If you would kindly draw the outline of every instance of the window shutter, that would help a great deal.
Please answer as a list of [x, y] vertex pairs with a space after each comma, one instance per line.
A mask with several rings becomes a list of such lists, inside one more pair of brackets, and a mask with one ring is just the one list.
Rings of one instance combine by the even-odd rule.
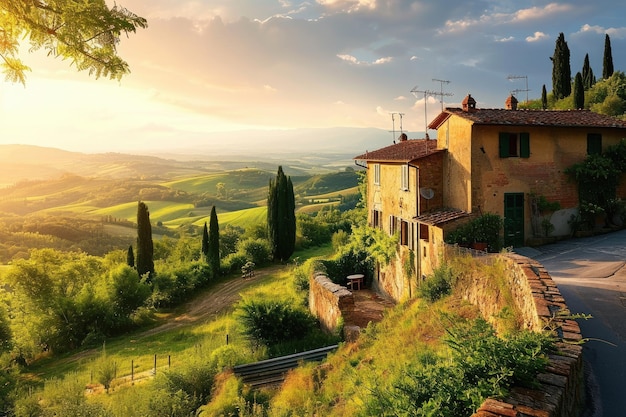
[[509, 148], [509, 134], [507, 133], [501, 132], [499, 135], [499, 155], [501, 158], [505, 158], [509, 157], [510, 153]]
[[525, 158], [530, 158], [530, 154], [529, 133], [520, 133], [520, 157]]

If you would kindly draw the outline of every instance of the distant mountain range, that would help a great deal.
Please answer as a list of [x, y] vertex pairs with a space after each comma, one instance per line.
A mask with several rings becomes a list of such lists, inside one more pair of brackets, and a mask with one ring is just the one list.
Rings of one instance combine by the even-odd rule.
[[117, 153], [107, 153], [89, 154], [30, 145], [0, 145], [0, 186], [10, 185], [25, 180], [48, 179], [67, 174], [74, 174], [87, 177], [134, 178], [172, 178], [180, 176], [250, 167], [275, 171], [280, 164], [288, 175], [297, 175], [340, 170], [348, 166], [354, 167], [353, 156], [393, 144], [393, 134], [379, 129], [334, 128], [330, 129], [306, 129], [262, 131], [248, 131], [215, 134], [207, 137], [204, 145], [175, 147], [165, 153], [161, 145], [159, 151], [147, 150], [140, 155]]

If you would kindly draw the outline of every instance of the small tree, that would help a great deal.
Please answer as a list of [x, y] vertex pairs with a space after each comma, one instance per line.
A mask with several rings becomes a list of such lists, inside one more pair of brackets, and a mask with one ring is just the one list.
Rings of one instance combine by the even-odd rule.
[[137, 247], [136, 268], [140, 276], [148, 275], [148, 281], [151, 281], [151, 279], [154, 274], [154, 264], [153, 255], [154, 249], [153, 245], [152, 232], [148, 208], [146, 204], [140, 201], [138, 204], [137, 221], [137, 229], [138, 233], [137, 242]]
[[574, 82], [573, 100], [575, 109], [584, 109], [584, 94], [583, 79], [581, 73], [577, 72]]
[[590, 89], [596, 82], [594, 74], [589, 62], [589, 55], [586, 53], [582, 70], [582, 76], [583, 86], [585, 90]]
[[[214, 205], [211, 210], [209, 228], [208, 233], [207, 250], [206, 257], [214, 277], [219, 274], [220, 266], [220, 251], [218, 218], [216, 212], [216, 208]], [[205, 231], [206, 229], [206, 222], [205, 224]]]
[[553, 96], [558, 100], [567, 97], [571, 94], [571, 79], [570, 56], [570, 52], [563, 33], [561, 32], [556, 42], [554, 54], [551, 58], [553, 65], [552, 79], [553, 85]]
[[132, 268], [136, 267], [135, 266], [135, 258], [132, 245], [129, 245], [129, 247], [127, 253], [127, 265]]
[[268, 236], [272, 250], [272, 256], [274, 260], [285, 261], [293, 254], [295, 247], [296, 227], [295, 204], [295, 198], [291, 179], [284, 174], [280, 165], [275, 180], [270, 180], [267, 203], [268, 209], [267, 215], [268, 231]]
[[544, 84], [542, 88], [542, 92], [541, 99], [542, 109], [545, 110], [547, 109], [548, 105], [547, 92], [545, 84]]
[[604, 53], [603, 58], [603, 73], [602, 75], [603, 79], [608, 79], [613, 75], [614, 69], [613, 62], [611, 45], [610, 38], [608, 34], [606, 34], [605, 37]]
[[201, 247], [201, 251], [204, 258], [208, 263], [209, 242], [209, 236], [208, 229], [206, 221], [204, 224], [203, 231]]

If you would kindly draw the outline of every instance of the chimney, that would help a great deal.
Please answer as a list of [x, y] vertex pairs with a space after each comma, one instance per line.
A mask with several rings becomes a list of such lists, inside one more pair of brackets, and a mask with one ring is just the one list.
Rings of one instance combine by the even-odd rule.
[[468, 94], [464, 99], [462, 102], [462, 107], [463, 111], [470, 112], [472, 112], [476, 110], [476, 101], [472, 96], [471, 98], [471, 94]]
[[399, 137], [398, 139], [400, 143], [401, 142], [406, 141], [408, 138], [406, 134], [404, 133], [402, 133]]
[[517, 110], [518, 101], [514, 95], [512, 93], [505, 101], [505, 108], [508, 110]]

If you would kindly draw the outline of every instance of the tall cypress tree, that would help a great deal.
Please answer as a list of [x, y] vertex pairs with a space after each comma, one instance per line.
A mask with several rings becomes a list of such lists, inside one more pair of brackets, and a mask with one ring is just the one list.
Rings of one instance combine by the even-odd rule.
[[574, 104], [575, 109], [584, 109], [584, 94], [583, 79], [581, 73], [577, 72], [575, 77], [574, 84], [573, 98]]
[[136, 264], [137, 270], [140, 276], [148, 275], [149, 282], [154, 274], [153, 247], [153, 243], [151, 226], [148, 208], [146, 204], [140, 201], [138, 204], [137, 219], [137, 229], [138, 233], [137, 240], [137, 249]]
[[270, 180], [268, 194], [268, 212], [267, 216], [268, 230], [268, 236], [272, 252], [272, 256], [274, 260], [283, 261], [287, 260], [293, 254], [295, 247], [296, 220], [295, 215], [295, 199], [291, 179], [286, 177], [280, 165], [275, 180]]
[[556, 42], [554, 54], [551, 58], [553, 63], [552, 81], [553, 85], [553, 94], [556, 100], [568, 97], [571, 93], [571, 79], [570, 52], [567, 43], [562, 32], [561, 32]]
[[132, 245], [129, 245], [129, 247], [127, 251], [127, 265], [134, 269], [135, 266], [135, 259]]
[[603, 71], [602, 75], [603, 79], [607, 79], [611, 77], [614, 71], [611, 45], [610, 38], [608, 34], [606, 34], [605, 37], [604, 53], [603, 60]]
[[209, 235], [208, 231], [207, 222], [204, 223], [204, 224], [202, 240], [201, 245], [201, 251], [204, 258], [208, 263], [209, 243]]
[[545, 110], [547, 109], [548, 105], [547, 93], [546, 86], [547, 85], [543, 84], [541, 97], [542, 109]]
[[590, 89], [596, 82], [594, 74], [589, 62], [589, 57], [586, 53], [582, 70], [582, 78], [584, 90]]
[[[213, 206], [211, 211], [210, 218], [208, 236], [208, 247], [206, 256], [214, 277], [218, 276], [220, 268], [220, 255], [219, 232], [219, 227], [218, 220], [216, 212], [216, 208], [217, 207]], [[205, 225], [206, 228], [206, 222]]]

